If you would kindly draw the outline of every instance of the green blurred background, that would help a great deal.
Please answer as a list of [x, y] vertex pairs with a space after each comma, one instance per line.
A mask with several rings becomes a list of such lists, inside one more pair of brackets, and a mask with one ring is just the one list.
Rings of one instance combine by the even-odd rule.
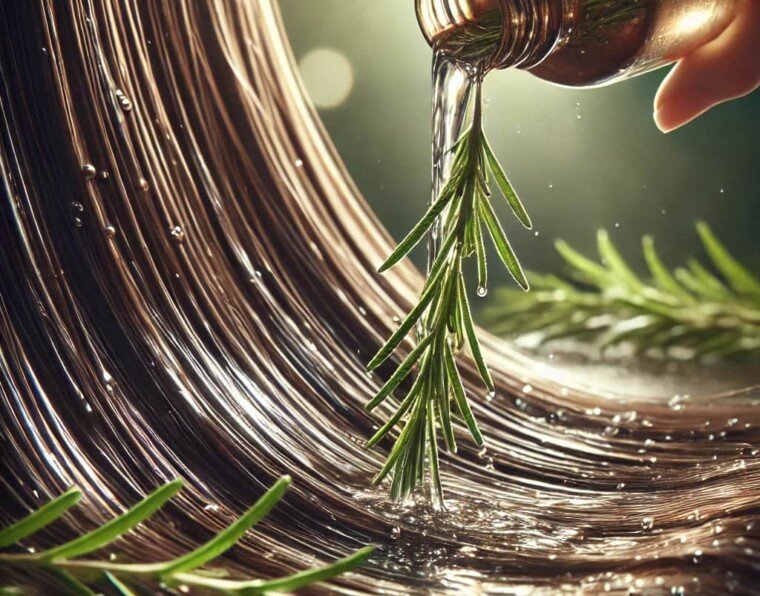
[[[485, 81], [486, 127], [492, 144], [533, 219], [535, 231], [525, 231], [505, 209], [500, 214], [524, 267], [542, 272], [560, 270], [561, 263], [553, 248], [553, 240], [561, 237], [585, 253], [595, 253], [595, 231], [601, 227], [608, 229], [626, 257], [641, 268], [640, 237], [652, 232], [667, 263], [679, 266], [690, 255], [702, 255], [693, 223], [704, 218], [733, 252], [755, 271], [760, 270], [760, 243], [757, 224], [760, 218], [760, 92], [718, 108], [682, 130], [663, 136], [652, 122], [652, 98], [666, 71], [662, 70], [596, 91], [556, 88], [520, 71], [493, 72]], [[418, 30], [412, 0], [280, 0], [281, 8], [296, 59], [326, 126], [358, 186], [395, 238], [400, 239], [424, 212], [430, 189], [430, 80], [431, 52]], [[509, 281], [496, 260], [491, 259], [491, 286]], [[425, 261], [421, 248], [413, 256], [419, 266]]]

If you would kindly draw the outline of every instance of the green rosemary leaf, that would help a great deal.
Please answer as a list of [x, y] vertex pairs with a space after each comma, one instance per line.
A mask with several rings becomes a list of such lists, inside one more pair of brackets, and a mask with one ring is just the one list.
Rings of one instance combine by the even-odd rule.
[[372, 400], [366, 406], [366, 411], [371, 411], [382, 403], [396, 388], [406, 377], [428, 347], [433, 338], [432, 334], [427, 336], [413, 349], [391, 377], [383, 386]]
[[483, 358], [472, 320], [472, 316], [462, 276], [460, 274], [458, 282], [459, 300], [460, 302], [464, 328], [469, 342], [470, 350], [481, 377], [489, 390], [494, 392], [494, 384], [489, 370]]
[[466, 146], [467, 142], [469, 139], [471, 132], [471, 127], [468, 127], [460, 136], [456, 142], [452, 145], [448, 151], [449, 152], [453, 153], [457, 156], [461, 155], [462, 152]]
[[472, 412], [465, 393], [461, 378], [458, 372], [450, 345], [447, 343], [445, 347], [445, 360], [448, 377], [451, 384], [454, 390], [454, 395], [459, 409], [477, 445], [483, 445], [483, 439]]
[[273, 580], [243, 583], [237, 588], [232, 588], [232, 592], [244, 596], [274, 592], [292, 592], [309, 585], [331, 579], [350, 571], [364, 564], [374, 551], [374, 546], [367, 546], [348, 556], [324, 567], [299, 572], [289, 576]]
[[451, 200], [453, 195], [449, 192], [448, 188], [444, 188], [439, 197], [429, 208], [422, 218], [402, 241], [381, 266], [378, 271], [381, 273], [392, 267], [410, 252], [419, 242], [428, 231], [442, 211]]
[[437, 255], [429, 271], [425, 284], [423, 285], [422, 294], [431, 286], [436, 283], [443, 269], [451, 255], [451, 251], [455, 243], [456, 239], [455, 234], [449, 234], [440, 247]]
[[[452, 300], [456, 291], [456, 275], [453, 266], [447, 273], [443, 291], [439, 296], [439, 300], [437, 306], [433, 311], [432, 319], [434, 328], [439, 324], [448, 326], [452, 309], [453, 301]], [[453, 332], [454, 329], [449, 330]]]
[[740, 294], [747, 294], [755, 296], [760, 295], [760, 280], [739, 263], [716, 237], [709, 226], [704, 222], [698, 222], [696, 228], [704, 247], [715, 266], [726, 279], [733, 290]]
[[688, 259], [687, 264], [689, 269], [693, 275], [709, 292], [712, 297], [719, 301], [725, 300], [730, 297], [730, 293], [724, 284], [703, 267], [699, 262], [693, 259]]
[[513, 251], [499, 222], [498, 221], [491, 205], [488, 201], [479, 201], [480, 213], [486, 224], [498, 253], [510, 273], [517, 283], [526, 291], [530, 288], [526, 277]]
[[379, 472], [373, 479], [373, 484], [379, 484], [389, 473], [401, 455], [408, 442], [408, 436], [412, 433], [415, 421], [419, 416], [419, 411], [425, 401], [421, 399], [417, 399], [409, 419], [397, 439], [384, 465]]
[[367, 370], [372, 371], [385, 361], [394, 351], [423, 314], [428, 305], [436, 295], [437, 289], [436, 284], [440, 276], [440, 269], [435, 276], [429, 278], [427, 288], [423, 292], [418, 303], [410, 312], [388, 341], [380, 349], [367, 366]]
[[678, 315], [678, 309], [649, 299], [642, 295], [636, 295], [619, 297], [618, 301], [623, 304], [630, 306], [645, 313], [656, 315], [668, 319], [676, 319]]
[[104, 574], [106, 578], [120, 596], [136, 596], [135, 592], [132, 591], [127, 585], [122, 582], [110, 572], [106, 571]]
[[639, 335], [644, 331], [661, 329], [662, 327], [658, 318], [647, 315], [641, 315], [641, 316], [621, 321], [611, 326], [608, 331], [601, 336], [599, 344], [600, 350], [603, 352], [608, 348], [624, 342]]
[[81, 499], [83, 493], [75, 488], [69, 488], [66, 492], [42, 506], [21, 520], [0, 531], [0, 549], [14, 544], [33, 534], [59, 518], [71, 507]]
[[95, 594], [88, 586], [81, 582], [69, 573], [52, 565], [49, 565], [44, 568], [57, 578], [66, 589], [65, 593], [70, 596], [94, 596]]
[[429, 461], [431, 477], [434, 489], [439, 501], [443, 502], [443, 490], [440, 475], [440, 470], [438, 456], [438, 449], [436, 437], [434, 409], [434, 401], [428, 401], [428, 414], [427, 439], [429, 446]]
[[602, 266], [589, 259], [578, 252], [563, 240], [555, 240], [555, 247], [564, 260], [576, 271], [581, 274], [583, 281], [596, 285], [600, 288], [604, 288], [610, 285], [610, 276], [608, 271]]
[[642, 288], [642, 283], [630, 268], [620, 254], [608, 234], [607, 230], [599, 230], [597, 236], [598, 250], [603, 262], [607, 267], [620, 281], [633, 289], [638, 290]]
[[642, 243], [644, 256], [656, 286], [661, 290], [688, 301], [693, 301], [693, 297], [681, 287], [662, 262], [655, 248], [654, 241], [650, 235], [643, 236]]
[[477, 209], [474, 214], [475, 224], [475, 240], [476, 256], [478, 272], [478, 288], [486, 289], [488, 281], [487, 272], [487, 261], [485, 249], [485, 245], [482, 232], [479, 212]]
[[280, 500], [293, 481], [289, 476], [283, 476], [251, 507], [244, 514], [228, 527], [202, 546], [187, 554], [167, 563], [158, 571], [158, 575], [165, 577], [180, 573], [192, 571], [218, 557], [230, 548], [254, 525], [267, 514]]
[[502, 193], [516, 217], [518, 218], [525, 228], [532, 229], [532, 223], [528, 214], [492, 150], [484, 134], [482, 134], [481, 139], [482, 146], [488, 161], [488, 164]]
[[434, 372], [438, 387], [434, 392], [441, 427], [447, 451], [453, 453], [457, 453], [457, 446], [451, 421], [450, 402], [450, 395], [448, 389], [447, 377], [445, 369], [445, 362], [437, 361], [438, 365]]
[[368, 449], [373, 447], [399, 422], [409, 409], [417, 396], [423, 376], [419, 374], [412, 388], [404, 399], [391, 418], [367, 441], [366, 448]]
[[117, 539], [153, 514], [181, 489], [183, 482], [178, 479], [163, 485], [125, 513], [89, 533], [62, 545], [41, 553], [40, 559], [44, 561], [52, 561], [73, 558], [96, 550]]
[[688, 269], [683, 267], [678, 267], [674, 272], [676, 279], [685, 287], [690, 291], [700, 297], [707, 300], [719, 300], [722, 296], [721, 292], [716, 293], [714, 288], [707, 284], [701, 279], [697, 277]]

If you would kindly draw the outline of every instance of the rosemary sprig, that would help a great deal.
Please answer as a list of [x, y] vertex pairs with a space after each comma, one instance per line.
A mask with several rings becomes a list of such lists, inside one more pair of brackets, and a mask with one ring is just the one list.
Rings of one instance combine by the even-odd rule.
[[482, 110], [481, 81], [477, 79], [470, 126], [451, 149], [454, 153], [450, 178], [420, 221], [402, 241], [380, 268], [381, 273], [396, 264], [416, 246], [437, 221], [441, 224], [441, 247], [431, 266], [418, 303], [367, 366], [372, 371], [389, 358], [413, 329], [417, 329], [419, 341], [367, 406], [369, 410], [376, 408], [396, 391], [416, 367], [416, 378], [410, 383], [394, 414], [367, 443], [368, 448], [374, 446], [396, 425], [401, 429], [384, 465], [373, 481], [377, 484], [390, 475], [392, 497], [402, 498], [410, 494], [424, 477], [427, 460], [438, 504], [442, 504], [442, 489], [439, 472], [437, 430], [441, 430], [446, 449], [455, 453], [456, 447], [452, 419], [461, 420], [479, 446], [484, 442], [471, 410], [454, 357], [467, 343], [487, 390], [494, 392], [494, 384], [483, 358], [475, 331], [462, 271], [463, 259], [475, 256], [477, 260], [479, 283], [484, 287], [486, 283], [486, 263], [483, 227], [487, 231], [502, 261], [519, 285], [527, 290], [528, 282], [496, 216], [491, 201], [488, 178], [491, 174], [515, 215], [526, 227], [531, 228], [530, 219], [494, 155], [482, 129]]
[[733, 257], [705, 223], [698, 223], [697, 231], [716, 274], [712, 273], [695, 259], [690, 259], [686, 266], [670, 271], [661, 260], [649, 235], [641, 241], [650, 279], [640, 279], [621, 256], [606, 232], [598, 232], [598, 246], [601, 264], [586, 258], [561, 240], [555, 246], [568, 266], [571, 283], [552, 275], [529, 275], [534, 290], [528, 295], [505, 288], [497, 290], [491, 303], [485, 310], [484, 317], [493, 332], [503, 335], [522, 335], [539, 331], [543, 342], [569, 337], [593, 341], [603, 351], [612, 346], [625, 343], [636, 347], [637, 353], [654, 357], [701, 358], [710, 361], [760, 351], [760, 280]]
[[[29, 570], [40, 569], [55, 574], [72, 594], [94, 594], [90, 586], [102, 579], [107, 581], [113, 590], [122, 595], [134, 594], [128, 584], [129, 580], [150, 580], [168, 585], [182, 585], [196, 587], [215, 592], [243, 595], [290, 591], [338, 576], [363, 564], [373, 551], [373, 547], [368, 546], [345, 558], [325, 567], [307, 570], [286, 577], [270, 580], [236, 580], [224, 578], [228, 573], [222, 569], [203, 569], [204, 566], [221, 555], [235, 544], [278, 503], [291, 483], [290, 477], [284, 476], [277, 481], [256, 503], [234, 522], [202, 546], [174, 560], [156, 563], [118, 563], [108, 560], [85, 560], [78, 557], [101, 549], [149, 518], [182, 488], [183, 481], [175, 480], [160, 487], [125, 513], [91, 532], [57, 547], [35, 554], [0, 553], [0, 565], [13, 566]], [[0, 532], [0, 547], [12, 546], [57, 520], [81, 498], [82, 494], [76, 487], [71, 489]]]

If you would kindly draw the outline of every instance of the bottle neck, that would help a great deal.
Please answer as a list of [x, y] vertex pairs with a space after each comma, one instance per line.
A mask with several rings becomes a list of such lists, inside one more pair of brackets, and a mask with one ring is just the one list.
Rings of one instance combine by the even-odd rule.
[[423, 33], [430, 44], [455, 58], [468, 62], [477, 62], [486, 70], [510, 68], [530, 68], [538, 64], [570, 35], [577, 11], [578, 0], [416, 0], [417, 16]]

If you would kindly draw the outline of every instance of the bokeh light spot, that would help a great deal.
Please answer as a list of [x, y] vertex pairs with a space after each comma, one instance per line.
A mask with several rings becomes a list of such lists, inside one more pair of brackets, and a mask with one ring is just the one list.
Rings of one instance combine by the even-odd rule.
[[313, 102], [319, 108], [335, 108], [343, 104], [349, 96], [352, 90], [354, 82], [354, 76], [352, 67], [349, 61], [342, 53], [330, 48], [318, 48], [308, 52], [300, 61], [299, 68], [302, 79]]

